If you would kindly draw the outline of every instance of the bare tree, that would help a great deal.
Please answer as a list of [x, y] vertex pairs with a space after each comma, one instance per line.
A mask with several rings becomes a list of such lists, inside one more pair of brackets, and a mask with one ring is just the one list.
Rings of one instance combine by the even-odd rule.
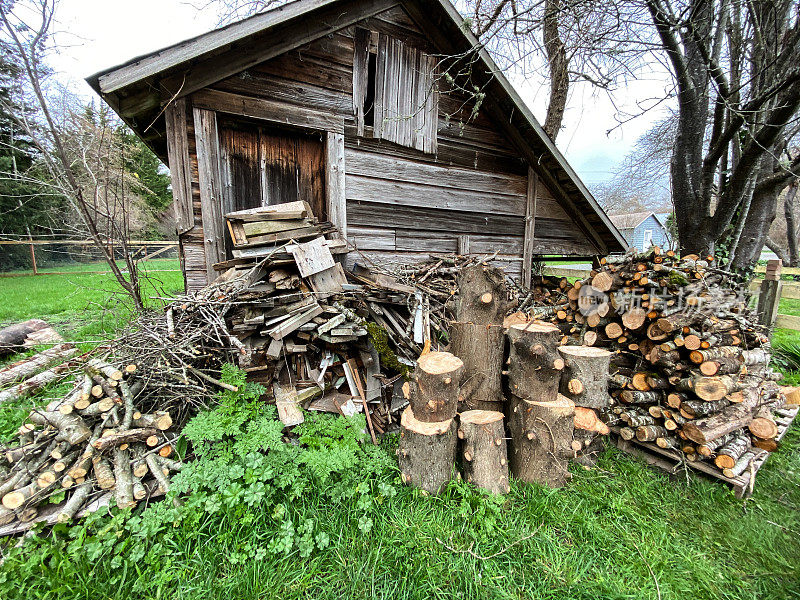
[[736, 269], [749, 269], [757, 261], [775, 212], [777, 196], [800, 172], [800, 161], [797, 157], [787, 162], [781, 158], [800, 106], [800, 26], [797, 21], [798, 3], [792, 0], [645, 0], [652, 20], [671, 67], [678, 100], [678, 120], [671, 162], [672, 193], [682, 251], [713, 254], [721, 241], [729, 235], [730, 263]]
[[[120, 148], [114, 144], [112, 128], [105, 122], [91, 124], [74, 119], [75, 111], [62, 111], [61, 115], [72, 122], [73, 130], [59, 122], [46, 93], [44, 80], [46, 71], [44, 56], [48, 47], [55, 8], [55, 0], [31, 0], [22, 4], [0, 0], [0, 22], [5, 36], [4, 45], [12, 60], [19, 64], [25, 86], [32, 97], [38, 119], [26, 114], [12, 114], [35, 146], [49, 175], [47, 186], [67, 199], [120, 285], [130, 296], [139, 311], [143, 306], [138, 271], [128, 246], [129, 205], [126, 196], [131, 187], [118, 165]], [[115, 259], [114, 244], [121, 247], [127, 267], [124, 272]], [[13, 105], [3, 109], [13, 111]]]

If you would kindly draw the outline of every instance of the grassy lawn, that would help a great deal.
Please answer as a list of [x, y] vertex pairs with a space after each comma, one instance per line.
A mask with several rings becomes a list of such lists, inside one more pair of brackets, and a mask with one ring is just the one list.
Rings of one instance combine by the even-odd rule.
[[[291, 598], [336, 599], [363, 598], [587, 599], [800, 599], [800, 433], [796, 425], [758, 475], [753, 498], [738, 501], [726, 486], [682, 473], [672, 479], [611, 448], [592, 470], [572, 465], [573, 481], [560, 491], [514, 482], [510, 495], [496, 500], [482, 496], [459, 481], [435, 499], [400, 485], [394, 450], [397, 438], [388, 435], [379, 449], [363, 444], [357, 453], [346, 449], [336, 433], [308, 435], [307, 449], [295, 450], [289, 443], [267, 453], [266, 458], [286, 456], [262, 471], [250, 467], [251, 454], [216, 480], [212, 470], [186, 475], [192, 493], [179, 508], [166, 501], [126, 516], [115, 510], [72, 528], [61, 526], [45, 537], [31, 538], [23, 549], [0, 548], [4, 561], [0, 569], [0, 598], [218, 598], [222, 599]], [[68, 338], [79, 340], [113, 331], [129, 314], [114, 303], [115, 287], [108, 275], [76, 275], [0, 279], [0, 323], [38, 316], [56, 323]], [[266, 436], [258, 407], [241, 426], [233, 427], [232, 438]], [[160, 273], [164, 289], [182, 289], [179, 273]], [[219, 451], [210, 465], [234, 465], [235, 451]], [[3, 437], [20, 422], [0, 419]]]

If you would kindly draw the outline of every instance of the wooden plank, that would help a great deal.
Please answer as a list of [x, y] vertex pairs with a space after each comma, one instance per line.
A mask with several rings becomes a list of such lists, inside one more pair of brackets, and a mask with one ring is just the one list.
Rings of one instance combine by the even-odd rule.
[[528, 177], [516, 175], [476, 169], [469, 169], [412, 160], [404, 157], [380, 155], [374, 152], [351, 148], [346, 148], [345, 153], [348, 174], [366, 176], [390, 180], [452, 188], [490, 194], [510, 195], [521, 199], [528, 194]]
[[325, 185], [328, 220], [338, 229], [339, 235], [342, 239], [347, 239], [346, 190], [346, 157], [343, 134], [328, 132], [325, 139]]
[[490, 150], [472, 147], [456, 139], [439, 138], [437, 142], [437, 151], [435, 155], [426, 154], [417, 149], [401, 147], [373, 137], [373, 128], [365, 127], [365, 137], [357, 138], [356, 127], [345, 122], [345, 143], [347, 149], [360, 149], [389, 157], [403, 157], [411, 160], [428, 161], [443, 166], [451, 166], [500, 173], [515, 174], [527, 178], [527, 164], [523, 158], [495, 150]]
[[187, 104], [186, 99], [182, 98], [169, 103], [165, 109], [166, 133], [168, 158], [177, 222], [177, 232], [179, 236], [194, 226], [194, 218], [192, 206], [191, 176], [191, 163], [189, 155], [187, 123]]
[[330, 131], [343, 134], [344, 128], [343, 118], [338, 116], [282, 102], [251, 97], [218, 90], [204, 89], [193, 94], [192, 102], [195, 107], [247, 117], [265, 120], [270, 122], [320, 131]]
[[242, 226], [245, 236], [249, 237], [280, 232], [309, 226], [313, 223], [306, 219], [300, 220], [275, 220], [251, 222], [243, 222]]
[[225, 215], [226, 218], [239, 220], [245, 222], [269, 220], [285, 220], [304, 219], [310, 216], [311, 212], [310, 208], [306, 202], [302, 201], [293, 201], [284, 203], [230, 212]]
[[346, 196], [348, 201], [367, 202], [424, 208], [517, 216], [522, 224], [525, 213], [526, 196], [514, 196], [495, 194], [477, 194], [473, 192], [451, 188], [420, 184], [348, 174], [345, 179]]
[[776, 328], [790, 329], [793, 330], [800, 331], [800, 316], [794, 316], [790, 315], [778, 314], [774, 326]]
[[364, 134], [364, 121], [365, 103], [367, 95], [368, 83], [369, 47], [371, 34], [369, 30], [357, 27], [354, 34], [354, 46], [352, 80], [353, 92], [353, 112], [356, 118], [357, 134], [361, 138]]
[[383, 137], [382, 133], [385, 118], [384, 105], [387, 92], [386, 78], [389, 47], [389, 37], [379, 35], [376, 54], [376, 71], [374, 101], [373, 120], [374, 124], [372, 133], [374, 137], [380, 139]]
[[394, 251], [396, 248], [395, 233], [395, 229], [386, 229], [375, 227], [360, 227], [350, 226], [348, 229], [348, 242], [354, 246], [357, 250], [377, 250]]
[[215, 83], [210, 89], [271, 101], [279, 102], [294, 106], [308, 109], [354, 121], [352, 113], [352, 98], [350, 89], [345, 93], [316, 86], [304, 81], [298, 81], [261, 72], [252, 72], [248, 71]]
[[218, 276], [213, 268], [215, 263], [225, 260], [225, 227], [223, 204], [223, 183], [221, 179], [219, 139], [216, 112], [195, 107], [193, 111], [200, 189], [202, 217], [207, 278], [210, 283]]
[[306, 277], [333, 267], [335, 263], [332, 255], [325, 243], [324, 238], [320, 237], [308, 242], [287, 246], [287, 250], [291, 253], [294, 258], [301, 277]]
[[351, 225], [366, 227], [397, 227], [433, 231], [441, 231], [459, 234], [489, 234], [522, 236], [524, 232], [524, 221], [523, 217], [489, 213], [448, 211], [436, 209], [388, 204], [378, 202], [354, 201], [348, 198], [348, 220]]
[[525, 220], [525, 229], [523, 245], [523, 287], [530, 288], [532, 277], [532, 266], [534, 248], [535, 226], [535, 221], [537, 198], [538, 178], [533, 169], [529, 169]]
[[322, 313], [323, 311], [322, 307], [317, 304], [283, 322], [267, 333], [275, 340], [281, 340], [298, 329], [300, 327]]

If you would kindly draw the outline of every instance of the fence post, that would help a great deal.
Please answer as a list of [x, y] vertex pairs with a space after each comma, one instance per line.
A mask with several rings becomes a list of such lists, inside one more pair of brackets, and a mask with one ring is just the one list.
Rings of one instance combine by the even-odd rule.
[[29, 248], [30, 248], [30, 252], [32, 264], [33, 273], [34, 275], [38, 275], [38, 269], [35, 254], [35, 247], [33, 243], [30, 243]]
[[764, 280], [762, 281], [758, 300], [757, 311], [759, 322], [771, 332], [777, 317], [782, 289], [782, 283], [780, 279], [782, 267], [782, 260], [778, 259], [768, 261]]

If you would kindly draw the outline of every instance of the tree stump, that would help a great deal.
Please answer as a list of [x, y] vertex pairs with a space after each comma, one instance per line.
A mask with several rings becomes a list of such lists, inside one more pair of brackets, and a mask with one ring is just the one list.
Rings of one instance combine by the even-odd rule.
[[441, 422], [423, 422], [416, 419], [411, 407], [407, 407], [401, 416], [401, 431], [398, 452], [401, 477], [404, 483], [415, 486], [430, 494], [438, 494], [452, 477], [456, 452], [457, 438], [454, 418]]
[[485, 265], [477, 265], [461, 269], [457, 277], [458, 295], [455, 312], [457, 321], [484, 324], [502, 325], [508, 308], [507, 291], [504, 272], [498, 268]]
[[420, 357], [411, 377], [410, 402], [415, 418], [424, 422], [444, 422], [456, 416], [459, 396], [459, 386], [464, 365], [461, 359], [448, 352], [430, 352]]
[[458, 430], [458, 437], [463, 440], [462, 451], [464, 473], [467, 481], [494, 494], [504, 494], [509, 492], [508, 458], [503, 419], [503, 414], [497, 411], [481, 410], [470, 410], [460, 414], [460, 426]]
[[560, 334], [559, 328], [551, 324], [534, 321], [526, 324], [517, 324], [509, 327], [507, 333], [510, 343], [508, 378], [510, 392], [516, 397], [527, 400], [545, 402], [557, 400], [561, 371], [564, 366], [564, 362], [557, 350]]
[[464, 362], [464, 368], [461, 379], [459, 409], [464, 410], [501, 410], [504, 398], [502, 388], [501, 373], [503, 366], [504, 342], [504, 332], [502, 326], [458, 322], [454, 321], [450, 325], [451, 346], [450, 351]]
[[573, 455], [572, 443], [574, 426], [573, 422], [575, 409], [574, 402], [559, 394], [554, 402], [530, 401], [512, 396], [509, 424], [511, 432], [511, 473], [522, 481], [539, 483], [553, 487], [562, 487], [569, 477], [567, 469], [568, 461]]
[[564, 360], [564, 368], [561, 376], [560, 393], [573, 401], [578, 406], [596, 409], [603, 409], [609, 405], [610, 399], [608, 392], [608, 380], [611, 352], [599, 348], [584, 346], [563, 346], [557, 348]]

